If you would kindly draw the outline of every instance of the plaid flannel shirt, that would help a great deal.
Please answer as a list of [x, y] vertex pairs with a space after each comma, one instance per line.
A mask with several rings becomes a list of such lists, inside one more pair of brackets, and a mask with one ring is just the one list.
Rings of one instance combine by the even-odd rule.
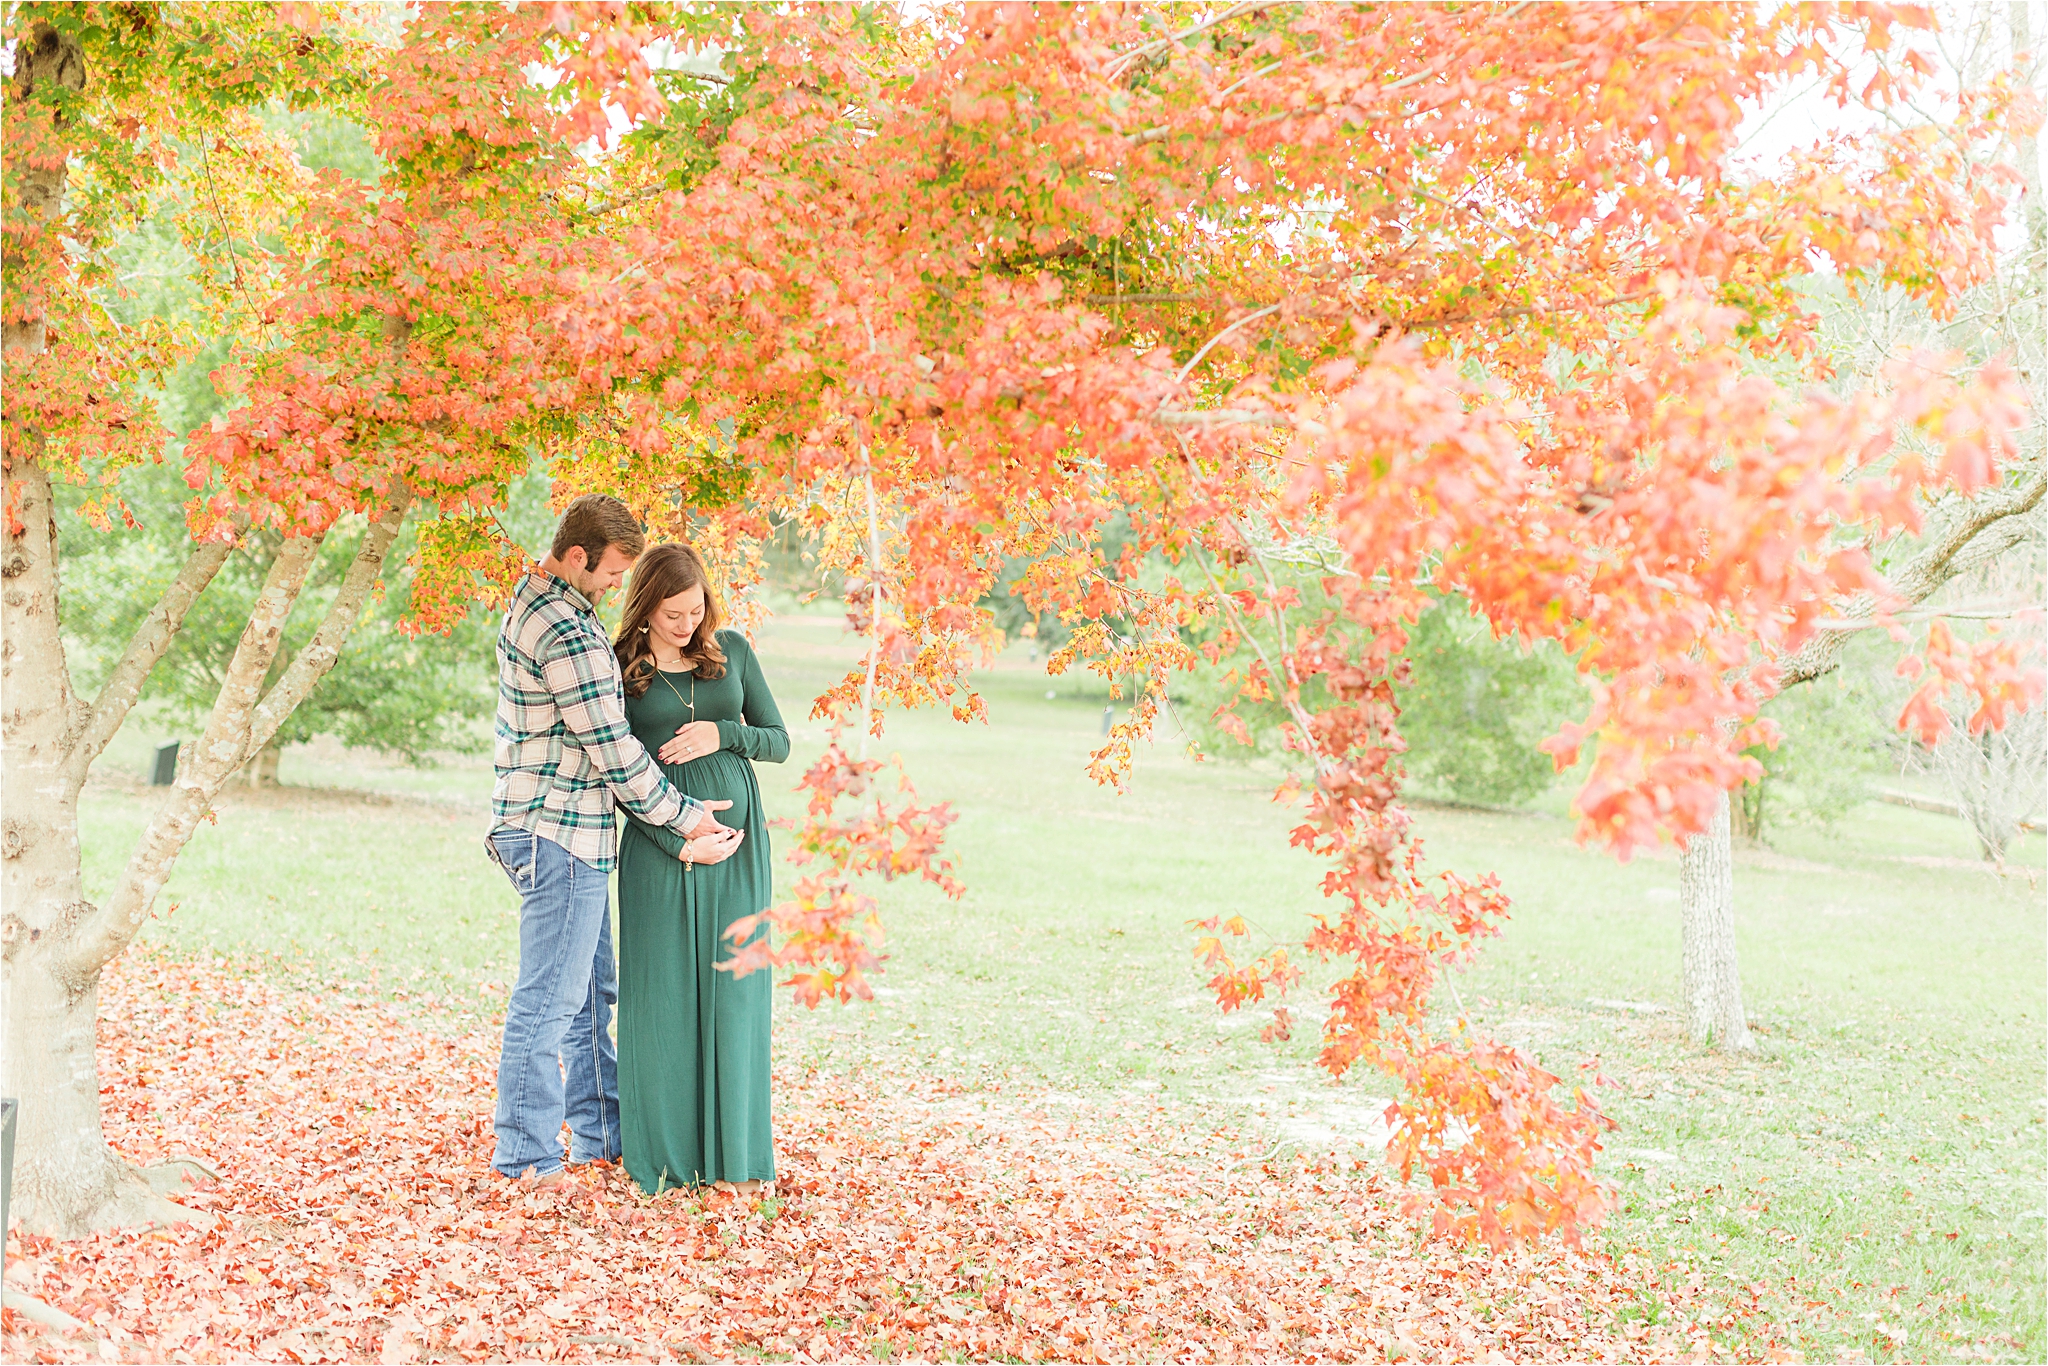
[[617, 659], [589, 600], [566, 583], [533, 570], [518, 581], [497, 642], [500, 691], [495, 725], [493, 826], [523, 829], [553, 841], [582, 861], [609, 872], [616, 859], [615, 799], [647, 823], [687, 833], [703, 813], [700, 803], [670, 786], [628, 726]]

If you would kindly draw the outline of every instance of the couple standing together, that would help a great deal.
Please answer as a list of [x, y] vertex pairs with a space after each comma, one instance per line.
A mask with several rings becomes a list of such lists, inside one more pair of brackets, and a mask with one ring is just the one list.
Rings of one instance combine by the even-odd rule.
[[[498, 1078], [493, 1167], [504, 1176], [551, 1184], [565, 1174], [561, 1127], [569, 1127], [568, 1163], [619, 1162], [646, 1193], [725, 1181], [747, 1191], [774, 1178], [769, 1096], [772, 975], [763, 970], [738, 978], [714, 966], [734, 951], [725, 929], [770, 902], [770, 851], [752, 761], [783, 762], [790, 741], [753, 651], [740, 633], [721, 630], [718, 605], [697, 554], [679, 543], [647, 548], [640, 524], [620, 499], [589, 494], [568, 505], [546, 558], [518, 580], [498, 638], [499, 691], [490, 853], [521, 896], [519, 973], [508, 1004]], [[621, 582], [628, 582], [620, 633], [608, 641], [594, 607]], [[615, 970], [607, 882], [615, 866], [619, 877], [619, 967]], [[609, 1028], [617, 1006], [617, 1049]]]

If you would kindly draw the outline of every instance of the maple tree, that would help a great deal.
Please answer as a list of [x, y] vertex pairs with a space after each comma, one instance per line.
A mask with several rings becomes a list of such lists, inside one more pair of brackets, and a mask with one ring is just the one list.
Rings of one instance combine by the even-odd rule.
[[[725, 38], [719, 77], [690, 85], [640, 137], [651, 152], [619, 271], [589, 284], [584, 353], [624, 381], [621, 449], [596, 479], [673, 506], [671, 465], [707, 448], [672, 427], [723, 419], [753, 483], [727, 512], [689, 499], [688, 522], [740, 535], [765, 505], [813, 530], [874, 649], [819, 711], [876, 724], [861, 695], [980, 714], [966, 670], [992, 641], [980, 602], [1002, 562], [1029, 561], [1012, 591], [1072, 629], [1051, 664], [1146, 680], [1095, 765], [1115, 781], [1190, 652], [1182, 629], [1213, 616], [1218, 654], [1249, 648], [1243, 695], [1280, 700], [1315, 771], [1295, 841], [1327, 864], [1328, 911], [1298, 948], [1232, 955], [1242, 922], [1220, 921], [1202, 943], [1226, 1009], [1285, 988], [1302, 952], [1352, 960], [1323, 1025], [1325, 1066], [1379, 1065], [1403, 1083], [1393, 1152], [1404, 1171], [1427, 1173], [1437, 1227], [1501, 1244], [1552, 1230], [1570, 1237], [1599, 1214], [1597, 1107], [1518, 1052], [1430, 1023], [1434, 978], [1496, 930], [1509, 908], [1493, 878], [1428, 873], [1398, 798], [1397, 656], [1430, 588], [1463, 594], [1502, 637], [1555, 640], [1577, 659], [1592, 710], [1551, 745], [1562, 765], [1591, 746], [1581, 828], [1622, 853], [1699, 831], [1755, 762], [1743, 755], [1777, 666], [1843, 598], [1896, 599], [1846, 527], [1881, 536], [1919, 525], [1923, 491], [1984, 488], [2010, 455], [2020, 401], [2008, 370], [1922, 355], [1846, 398], [1772, 383], [1757, 362], [1810, 363], [1816, 328], [1794, 285], [1819, 255], [1848, 277], [1909, 287], [1938, 308], [1987, 273], [2009, 181], [1981, 173], [1957, 147], [2033, 113], [2023, 93], [1995, 82], [1967, 106], [1961, 138], [1847, 137], [1750, 182], [1726, 166], [1743, 101], [1814, 70], [1843, 98], [1884, 103], [1910, 71], [1850, 87], [1851, 53], [1883, 51], [1908, 10], [1838, 9], [1234, 6], [1212, 12], [974, 6], [881, 41], [861, 14], [744, 12]], [[859, 991], [868, 903], [830, 883], [777, 913], [785, 959], [839, 953], [838, 987]], [[1993, 714], [2039, 687], [2011, 658], [1947, 655], [1937, 634], [1928, 648]], [[1326, 537], [1337, 559], [1313, 605], [1274, 580], [1271, 551]], [[692, 135], [709, 103], [726, 119], [713, 165]], [[860, 858], [848, 830], [813, 827], [802, 842]], [[829, 764], [806, 781], [823, 804], [845, 771]], [[1124, 549], [1111, 563], [1094, 539], [1115, 518]], [[1924, 437], [1929, 456], [1892, 455], [1900, 434]], [[1147, 556], [1176, 571], [1148, 583]]]
[[[5, 269], [5, 674], [7, 1092], [22, 1099], [13, 1206], [27, 1227], [70, 1232], [177, 1214], [102, 1138], [94, 1024], [99, 974], [144, 925], [175, 859], [223, 784], [276, 735], [344, 648], [411, 509], [433, 513], [419, 533], [446, 554], [469, 531], [465, 515], [524, 471], [533, 431], [600, 394], [553, 345], [545, 307], [577, 244], [561, 200], [587, 167], [572, 150], [604, 122], [602, 81], [581, 73], [588, 51], [609, 51], [619, 16], [610, 8], [429, 8], [394, 33], [384, 7], [211, 4], [23, 5], [8, 11], [16, 74], [6, 90]], [[88, 517], [121, 516], [120, 472], [164, 455], [164, 431], [151, 411], [154, 386], [203, 346], [226, 349], [213, 378], [228, 410], [182, 445], [191, 546], [177, 574], [125, 643], [94, 699], [76, 697], [61, 646], [53, 479], [94, 484]], [[256, 534], [277, 540], [201, 737], [100, 905], [83, 896], [76, 803], [86, 775], [238, 540]], [[110, 264], [122, 230], [168, 218], [191, 243], [190, 285], [211, 316], [192, 329], [160, 316], [127, 317]], [[313, 105], [366, 126], [382, 169], [375, 184], [306, 167], [263, 115]], [[272, 677], [284, 628], [325, 548], [344, 552], [348, 566], [310, 638]], [[528, 67], [564, 73], [552, 89], [526, 79]]]
[[[1911, 528], [1924, 490], [1995, 481], [2019, 407], [2008, 372], [1921, 356], [1884, 390], [1837, 396], [1776, 385], [1754, 363], [1810, 356], [1815, 330], [1793, 284], [1818, 254], [1849, 276], [1909, 286], [1938, 306], [1985, 275], [2007, 187], [1938, 138], [1847, 138], [1757, 182], [1731, 177], [1727, 160], [1745, 100], [1813, 71], [1844, 97], [1883, 102], [1897, 77], [1851, 86], [1852, 58], [1918, 15], [1886, 7], [1534, 6], [941, 7], [912, 19], [877, 9], [588, 5], [427, 7], [345, 92], [389, 168], [375, 189], [322, 178], [289, 207], [251, 319], [276, 339], [240, 348], [222, 381], [247, 399], [189, 445], [202, 545], [246, 516], [305, 534], [361, 509], [393, 529], [407, 499], [431, 505], [413, 595], [421, 626], [439, 627], [521, 567], [487, 505], [538, 449], [564, 490], [617, 490], [744, 585], [772, 522], [794, 521], [845, 583], [850, 624], [871, 642], [862, 666], [816, 702], [836, 740], [802, 782], [813, 800], [797, 851], [823, 864], [772, 917], [775, 962], [808, 1000], [865, 993], [879, 931], [861, 873], [949, 879], [939, 846], [947, 811], [879, 796], [865, 748], [887, 704], [947, 704], [965, 722], [985, 713], [969, 671], [998, 641], [983, 601], [1007, 562], [1021, 603], [1070, 627], [1051, 664], [1144, 681], [1093, 767], [1118, 782], [1204, 621], [1217, 657], [1247, 649], [1241, 695], [1280, 702], [1314, 778], [1289, 791], [1330, 902], [1301, 942], [1241, 958], [1241, 923], [1221, 920], [1202, 944], [1226, 1009], [1284, 990], [1304, 953], [1349, 961], [1322, 1024], [1325, 1067], [1378, 1066], [1402, 1083], [1392, 1154], [1439, 1230], [1504, 1245], [1554, 1232], [1573, 1239], [1601, 1213], [1598, 1106], [1519, 1052], [1435, 1021], [1431, 987], [1509, 914], [1497, 879], [1430, 870], [1399, 800], [1398, 658], [1430, 591], [1461, 594], [1502, 638], [1555, 641], [1577, 660], [1590, 710], [1552, 745], [1561, 764], [1590, 748], [1581, 829], [1622, 854], [1699, 829], [1748, 772], [1755, 709], [1837, 599], [1892, 590], [1842, 528]], [[126, 941], [207, 796], [203, 781], [174, 795], [109, 908], [65, 920], [66, 893], [35, 892], [44, 924], [94, 948], [24, 955], [93, 971]], [[1996, 713], [2038, 685], [2007, 658], [1931, 642], [1930, 662]], [[31, 554], [46, 518], [44, 448], [18, 456], [9, 386], [10, 473]], [[1311, 603], [1269, 572], [1274, 550], [1317, 538], [1334, 558]], [[71, 277], [50, 239], [10, 239], [10, 275]], [[2020, 91], [1994, 84], [1966, 115], [1984, 130], [2031, 114]], [[208, 763], [240, 762], [249, 729], [217, 708]], [[289, 52], [324, 10], [248, 19]], [[47, 139], [72, 135], [40, 97], [8, 112]], [[81, 400], [44, 405], [68, 434], [98, 420]], [[1900, 431], [1924, 435], [1930, 455], [1891, 457]], [[23, 5], [21, 24], [76, 24]]]

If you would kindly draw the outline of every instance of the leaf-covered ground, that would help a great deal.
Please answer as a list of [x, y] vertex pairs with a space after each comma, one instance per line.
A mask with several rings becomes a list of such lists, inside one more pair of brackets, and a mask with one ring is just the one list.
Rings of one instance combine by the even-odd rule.
[[[777, 1075], [778, 1194], [756, 1203], [721, 1194], [642, 1199], [615, 1168], [547, 1192], [512, 1188], [488, 1169], [495, 1035], [425, 1003], [376, 999], [351, 986], [283, 987], [235, 963], [132, 953], [110, 973], [102, 992], [102, 1080], [111, 1142], [139, 1164], [195, 1156], [220, 1172], [220, 1182], [183, 1198], [220, 1216], [211, 1230], [185, 1225], [64, 1243], [16, 1236], [8, 1282], [89, 1323], [65, 1335], [5, 1314], [8, 1361], [413, 1361], [658, 1358], [1201, 1360], [1639, 1360], [1726, 1352], [1729, 1321], [1697, 1322], [1698, 1287], [1633, 1259], [1561, 1252], [1503, 1258], [1416, 1238], [1382, 1179], [1354, 1165], [1261, 1162], [1256, 1144], [1183, 1108], [1064, 1104], [1048, 1092], [966, 1091], [905, 1076]], [[1751, 1321], [1740, 1350], [1771, 1350]]]

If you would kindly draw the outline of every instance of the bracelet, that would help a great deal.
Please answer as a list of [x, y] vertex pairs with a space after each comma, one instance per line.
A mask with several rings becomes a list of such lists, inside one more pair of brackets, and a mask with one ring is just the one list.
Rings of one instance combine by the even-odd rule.
[[686, 872], [694, 867], [694, 855], [690, 847], [690, 843], [687, 839], [684, 846], [685, 864]]

